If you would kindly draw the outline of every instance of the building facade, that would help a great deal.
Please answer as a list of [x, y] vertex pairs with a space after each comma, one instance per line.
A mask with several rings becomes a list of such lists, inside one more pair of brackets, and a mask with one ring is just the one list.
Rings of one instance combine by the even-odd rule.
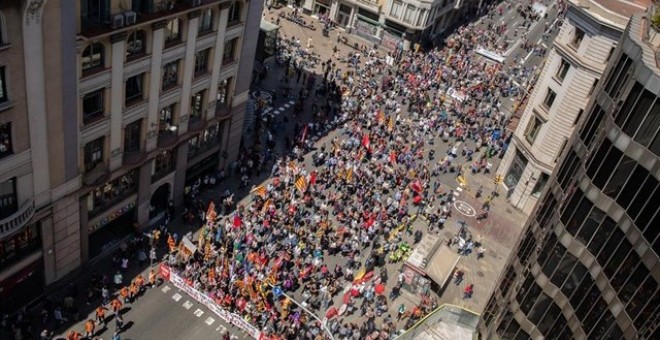
[[0, 1], [0, 312], [10, 312], [43, 294], [45, 288], [117, 246], [122, 239], [161, 220], [171, 200], [177, 205], [181, 204], [185, 187], [202, 176], [226, 167], [238, 156], [255, 55], [263, 2], [208, 0], [73, 0]]
[[76, 78], [62, 76], [75, 71], [75, 24], [62, 19], [75, 16], [72, 6], [58, 0], [0, 1], [0, 313], [9, 313], [43, 294], [45, 285], [56, 281], [80, 266], [80, 227], [76, 192], [81, 185], [77, 162], [78, 150], [68, 146], [77, 144], [75, 100]]
[[564, 148], [595, 89], [631, 14], [643, 11], [650, 2], [641, 0], [636, 4], [629, 2], [604, 2], [608, 7], [588, 6], [590, 2], [598, 3], [602, 1], [570, 0], [566, 18], [549, 52], [548, 57], [535, 86], [502, 162], [497, 171], [504, 179], [503, 183], [510, 203], [517, 208], [529, 214], [537, 202]]
[[650, 339], [660, 337], [660, 237], [660, 102], [660, 70], [658, 66], [660, 46], [660, 31], [650, 23], [651, 12], [633, 15], [614, 52], [602, 79], [585, 110], [564, 154], [527, 226], [488, 303], [480, 324], [480, 331], [485, 338], [520, 339], [545, 337], [551, 339]]
[[405, 50], [411, 48], [413, 43], [425, 41], [430, 41], [455, 25], [469, 13], [476, 14], [486, 0], [305, 0], [298, 3], [304, 11], [314, 16], [328, 18], [336, 22], [339, 27], [346, 29], [349, 33], [390, 50], [401, 48]]
[[79, 154], [78, 163], [82, 176], [82, 188], [79, 192], [81, 235], [81, 258], [86, 261], [112, 249], [125, 236], [159, 222], [165, 214], [171, 199], [176, 206], [181, 203], [185, 187], [206, 174], [214, 173], [228, 165], [238, 155], [244, 114], [249, 88], [263, 2], [207, 0], [173, 1], [167, 0], [113, 1], [79, 0], [78, 5], [77, 66], [78, 84], [77, 96], [79, 139], [78, 144]]

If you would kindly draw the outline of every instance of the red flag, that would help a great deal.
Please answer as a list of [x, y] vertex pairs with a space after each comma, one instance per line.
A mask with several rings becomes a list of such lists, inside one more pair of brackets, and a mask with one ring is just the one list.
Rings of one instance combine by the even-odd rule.
[[234, 216], [233, 225], [235, 228], [239, 228], [242, 224], [242, 221], [239, 215], [237, 214], [235, 215]]
[[312, 185], [314, 185], [316, 181], [317, 176], [317, 172], [315, 169], [310, 175], [309, 183]]
[[389, 159], [392, 164], [396, 164], [397, 162], [396, 152], [395, 151], [391, 151], [389, 157]]
[[416, 192], [419, 193], [420, 193], [423, 191], [422, 186], [419, 180], [416, 180], [410, 184], [411, 189]]
[[370, 147], [370, 141], [368, 133], [363, 136], [362, 143], [362, 144], [365, 148], [369, 149]]

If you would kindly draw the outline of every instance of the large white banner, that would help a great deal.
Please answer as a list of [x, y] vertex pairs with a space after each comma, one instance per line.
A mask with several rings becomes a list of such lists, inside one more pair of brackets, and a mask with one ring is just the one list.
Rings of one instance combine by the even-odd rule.
[[189, 284], [174, 272], [170, 270], [170, 282], [177, 288], [183, 291], [191, 297], [206, 307], [221, 318], [224, 322], [235, 325], [243, 330], [255, 339], [261, 339], [261, 332], [255, 327], [236, 314], [229, 312], [221, 307], [212, 299], [208, 296], [190, 286]]

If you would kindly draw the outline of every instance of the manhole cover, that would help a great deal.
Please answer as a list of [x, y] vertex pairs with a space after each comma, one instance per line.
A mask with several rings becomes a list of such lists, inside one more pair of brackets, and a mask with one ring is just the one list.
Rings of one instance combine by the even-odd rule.
[[480, 277], [484, 277], [484, 273], [481, 271], [477, 271], [477, 275]]

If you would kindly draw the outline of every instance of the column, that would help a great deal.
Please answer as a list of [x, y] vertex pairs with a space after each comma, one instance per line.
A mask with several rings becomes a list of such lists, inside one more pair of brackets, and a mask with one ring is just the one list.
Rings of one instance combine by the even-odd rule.
[[164, 42], [164, 28], [167, 22], [165, 21], [160, 21], [152, 24], [153, 33], [152, 44], [151, 63], [148, 103], [148, 111], [147, 128], [148, 130], [146, 144], [146, 151], [149, 152], [153, 150], [157, 147], [158, 128], [159, 120], [159, 94], [161, 87], [162, 58]]
[[331, 6], [329, 16], [330, 19], [331, 17], [331, 20], [336, 21], [337, 17], [337, 13], [339, 6], [339, 0], [333, 0]]
[[153, 159], [151, 159], [140, 167], [138, 176], [139, 176], [137, 200], [136, 208], [137, 212], [137, 218], [138, 228], [142, 230], [148, 227], [149, 220], [151, 192], [151, 175]]
[[172, 198], [175, 206], [182, 206], [183, 202], [183, 196], [185, 184], [186, 174], [187, 167], [188, 143], [181, 143], [176, 149], [176, 155], [175, 166], [176, 170], [174, 176], [174, 181], [172, 189]]
[[124, 97], [125, 86], [123, 74], [124, 68], [124, 62], [126, 54], [126, 48], [125, 44], [127, 33], [119, 33], [111, 36], [112, 49], [111, 63], [112, 61], [111, 72], [111, 93], [110, 97], [111, 101], [110, 120], [110, 144], [109, 148], [110, 152], [110, 171], [114, 171], [122, 166], [122, 137], [123, 133], [122, 128], [123, 111], [125, 98]]
[[219, 77], [222, 67], [222, 61], [224, 49], [224, 44], [228, 19], [228, 13], [232, 3], [225, 2], [220, 5], [220, 14], [214, 24], [216, 25], [217, 29], [215, 46], [214, 51], [214, 56], [212, 66], [212, 71], [210, 83], [209, 93], [207, 101], [210, 105], [207, 106], [212, 110], [212, 114], [206, 114], [206, 121], [210, 120], [214, 118], [218, 85], [220, 80]]
[[31, 90], [27, 104], [31, 157], [33, 176], [33, 188], [36, 207], [42, 206], [50, 201], [50, 182], [47, 125], [46, 99], [43, 39], [43, 28], [41, 17], [46, 0], [27, 0], [23, 23], [24, 46], [26, 88]]
[[195, 65], [195, 48], [198, 29], [198, 24], [199, 16], [201, 12], [199, 10], [188, 13], [189, 20], [187, 30], [186, 50], [184, 62], [181, 97], [179, 108], [178, 121], [178, 134], [180, 135], [187, 132], [190, 105], [192, 93], [191, 93], [194, 69]]

